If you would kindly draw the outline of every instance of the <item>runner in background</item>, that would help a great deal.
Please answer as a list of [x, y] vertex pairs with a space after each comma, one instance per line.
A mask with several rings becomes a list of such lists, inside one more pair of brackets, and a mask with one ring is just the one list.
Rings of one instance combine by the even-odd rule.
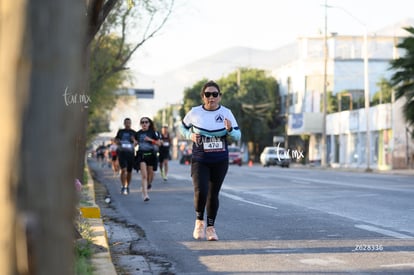
[[168, 177], [168, 168], [169, 170], [168, 164], [170, 157], [170, 153], [171, 139], [170, 135], [168, 131], [168, 126], [164, 125], [161, 130], [161, 145], [159, 148], [159, 162], [160, 172], [162, 177], [164, 181], [167, 181]]
[[119, 164], [121, 169], [121, 173], [120, 177], [121, 183], [121, 193], [125, 195], [129, 195], [129, 185], [131, 181], [133, 165], [134, 165], [134, 150], [136, 143], [135, 137], [136, 133], [131, 127], [131, 119], [127, 117], [124, 121], [124, 129], [120, 129], [117, 134], [115, 138], [117, 143], [119, 147], [117, 152]]
[[105, 159], [105, 151], [106, 149], [105, 142], [101, 142], [103, 143], [97, 147], [96, 152], [97, 161], [100, 163], [101, 163], [101, 167], [103, 167], [105, 162], [104, 163]]
[[114, 173], [114, 177], [119, 174], [120, 169], [119, 168], [118, 158], [117, 153], [118, 147], [115, 141], [115, 139], [111, 139], [111, 144], [109, 148], [110, 149], [110, 153], [111, 159], [112, 169]]
[[158, 165], [157, 161], [156, 148], [155, 146], [160, 146], [159, 136], [156, 132], [153, 121], [148, 117], [142, 117], [140, 120], [141, 129], [137, 132], [135, 138], [138, 143], [137, 160], [139, 165], [139, 169], [141, 174], [142, 194], [143, 200], [146, 202], [150, 200], [148, 193], [152, 186], [152, 182], [154, 177], [154, 172]]

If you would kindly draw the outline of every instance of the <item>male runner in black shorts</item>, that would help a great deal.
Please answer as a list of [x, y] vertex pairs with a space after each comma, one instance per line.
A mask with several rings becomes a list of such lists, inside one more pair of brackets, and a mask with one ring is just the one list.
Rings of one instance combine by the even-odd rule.
[[124, 129], [120, 129], [117, 134], [115, 138], [118, 145], [118, 157], [119, 165], [121, 169], [121, 174], [120, 178], [121, 182], [121, 193], [125, 195], [129, 194], [129, 185], [131, 181], [133, 164], [134, 164], [134, 156], [135, 152], [134, 148], [136, 144], [135, 136], [136, 132], [131, 128], [131, 118], [125, 118], [124, 123]]

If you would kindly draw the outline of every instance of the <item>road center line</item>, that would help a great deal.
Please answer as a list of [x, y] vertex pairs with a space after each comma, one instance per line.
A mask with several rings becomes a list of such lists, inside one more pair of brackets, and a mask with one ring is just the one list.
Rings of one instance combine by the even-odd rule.
[[292, 183], [303, 184], [308, 185], [312, 183], [308, 181], [306, 181], [298, 180], [292, 179], [291, 181]]

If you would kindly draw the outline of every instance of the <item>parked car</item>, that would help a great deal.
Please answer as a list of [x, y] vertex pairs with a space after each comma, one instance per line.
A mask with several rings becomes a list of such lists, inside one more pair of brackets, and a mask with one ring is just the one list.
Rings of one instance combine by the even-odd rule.
[[240, 147], [234, 146], [230, 146], [228, 147], [229, 155], [229, 164], [236, 164], [240, 166], [242, 165], [242, 153]]
[[265, 167], [267, 167], [271, 165], [277, 165], [279, 166], [288, 168], [290, 166], [291, 160], [291, 159], [288, 152], [284, 148], [267, 146], [269, 147], [265, 147], [260, 156], [260, 163]]

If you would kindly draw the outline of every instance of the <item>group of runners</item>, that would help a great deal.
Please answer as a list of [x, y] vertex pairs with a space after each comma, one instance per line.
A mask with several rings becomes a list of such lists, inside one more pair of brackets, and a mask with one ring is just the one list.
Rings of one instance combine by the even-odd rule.
[[149, 201], [149, 196], [147, 191], [151, 189], [155, 170], [156, 172], [159, 165], [161, 176], [165, 182], [168, 178], [168, 162], [170, 158], [170, 152], [171, 138], [168, 130], [168, 126], [163, 126], [161, 132], [157, 131], [152, 120], [148, 117], [142, 117], [140, 121], [141, 130], [136, 131], [131, 128], [132, 122], [130, 118], [124, 118], [124, 128], [119, 130], [116, 135], [111, 141], [111, 145], [109, 149], [111, 155], [112, 167], [115, 175], [119, 174], [121, 183], [121, 193], [125, 195], [129, 194], [133, 168], [141, 174], [141, 181], [142, 197], [145, 202]]

